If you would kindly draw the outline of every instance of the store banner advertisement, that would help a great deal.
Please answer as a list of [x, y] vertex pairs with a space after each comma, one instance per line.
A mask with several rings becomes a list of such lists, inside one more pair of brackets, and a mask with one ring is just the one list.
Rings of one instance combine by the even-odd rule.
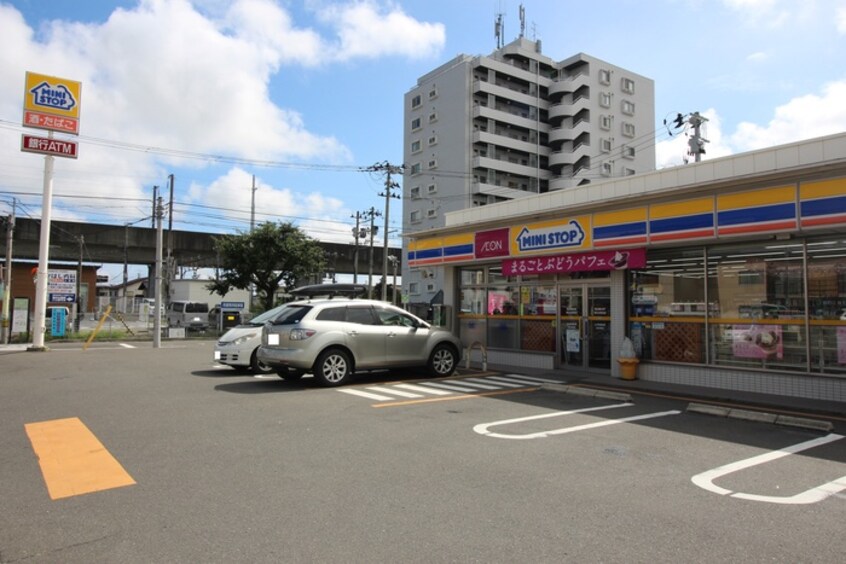
[[732, 345], [733, 355], [738, 358], [765, 359], [773, 358], [783, 359], [784, 350], [781, 325], [735, 325], [733, 331], [733, 340]]

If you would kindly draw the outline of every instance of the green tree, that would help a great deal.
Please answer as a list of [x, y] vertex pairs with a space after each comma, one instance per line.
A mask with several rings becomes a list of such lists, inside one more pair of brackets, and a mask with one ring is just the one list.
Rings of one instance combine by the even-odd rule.
[[220, 257], [220, 274], [206, 287], [211, 291], [223, 296], [232, 288], [247, 289], [253, 284], [265, 309], [273, 308], [275, 295], [281, 284], [287, 289], [316, 272], [322, 272], [325, 264], [324, 252], [317, 240], [310, 238], [297, 227], [289, 222], [272, 223], [268, 222], [260, 225], [252, 232], [215, 236], [214, 245]]

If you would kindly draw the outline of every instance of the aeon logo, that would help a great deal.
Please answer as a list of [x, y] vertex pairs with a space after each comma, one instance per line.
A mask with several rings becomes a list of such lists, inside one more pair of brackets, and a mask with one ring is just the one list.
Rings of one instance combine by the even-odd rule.
[[487, 258], [494, 257], [509, 256], [509, 228], [503, 228], [494, 230], [475, 233], [474, 250], [476, 258]]
[[503, 241], [485, 241], [480, 248], [483, 253], [495, 253], [500, 252], [504, 250], [504, 245]]

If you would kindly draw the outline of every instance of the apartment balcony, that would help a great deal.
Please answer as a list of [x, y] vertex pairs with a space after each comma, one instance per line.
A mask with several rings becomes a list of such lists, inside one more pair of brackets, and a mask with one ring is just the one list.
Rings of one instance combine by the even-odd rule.
[[585, 133], [590, 133], [592, 130], [591, 124], [586, 120], [582, 120], [573, 126], [569, 126], [569, 121], [556, 128], [551, 128], [549, 135], [549, 141], [550, 145], [557, 142], [561, 142], [574, 141], [581, 135]]
[[[499, 86], [486, 81], [476, 79], [473, 83], [473, 94], [479, 93], [492, 94], [499, 98], [517, 101], [523, 104], [534, 106], [538, 104], [538, 98], [534, 95], [528, 93], [524, 93], [518, 90], [513, 90], [504, 86]], [[545, 100], [541, 99], [541, 104], [546, 104]]]
[[498, 61], [487, 57], [480, 57], [474, 68], [482, 68], [494, 70], [495, 72], [515, 77], [528, 82], [534, 82], [542, 86], [550, 87], [553, 83], [553, 80], [545, 76], [520, 68], [509, 62]]
[[488, 157], [477, 156], [472, 159], [472, 169], [489, 169], [517, 176], [524, 176], [538, 178], [542, 179], [550, 177], [550, 171], [526, 164], [516, 163]]
[[589, 110], [590, 108], [590, 99], [584, 96], [572, 101], [564, 101], [566, 100], [572, 100], [568, 97], [560, 103], [550, 105], [548, 109], [548, 115], [550, 120], [557, 118], [565, 118], [577, 115], [580, 111]]
[[589, 85], [590, 81], [590, 77], [588, 73], [582, 73], [565, 78], [552, 81], [549, 87], [549, 95], [570, 93], [574, 92], [580, 88]]
[[478, 104], [473, 107], [473, 118], [491, 119], [518, 127], [535, 130], [546, 133], [549, 131], [549, 124], [541, 122], [536, 119], [521, 115], [511, 113]]
[[477, 194], [489, 195], [512, 200], [522, 198], [533, 196], [537, 194], [536, 192], [491, 184], [475, 181], [472, 184], [472, 191], [474, 195]]
[[501, 147], [533, 154], [538, 154], [545, 156], [549, 154], [549, 148], [532, 142], [483, 131], [474, 131], [472, 140], [474, 144], [479, 143]]

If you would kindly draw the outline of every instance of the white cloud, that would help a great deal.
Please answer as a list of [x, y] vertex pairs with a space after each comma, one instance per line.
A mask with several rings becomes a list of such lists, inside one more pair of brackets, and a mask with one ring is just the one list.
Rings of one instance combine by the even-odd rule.
[[[15, 8], [0, 3], [0, 84], [0, 120], [17, 120], [21, 114], [24, 76], [27, 70], [82, 82], [80, 157], [72, 163], [57, 163], [57, 187], [63, 173], [102, 176], [102, 182], [79, 181], [72, 189], [82, 194], [144, 197], [143, 187], [164, 180], [164, 166], [205, 166], [205, 162], [89, 144], [85, 138], [129, 142], [135, 145], [263, 160], [350, 163], [351, 151], [335, 136], [310, 132], [307, 117], [293, 109], [281, 107], [270, 98], [269, 85], [286, 65], [317, 66], [339, 60], [394, 55], [412, 58], [437, 53], [444, 43], [443, 25], [418, 22], [395, 7], [383, 11], [375, 2], [355, 2], [320, 11], [320, 18], [330, 24], [327, 38], [315, 30], [296, 26], [284, 5], [274, 0], [195, 0], [142, 0], [132, 9], [116, 9], [105, 22], [83, 23], [54, 20], [35, 32]], [[40, 157], [19, 155], [20, 130], [6, 125], [0, 132], [0, 185], [9, 190], [41, 193]], [[267, 205], [283, 206], [288, 214], [310, 215], [335, 206], [333, 202], [316, 202], [267, 188]], [[227, 175], [218, 182], [223, 185], [232, 180]], [[215, 183], [206, 190], [215, 197]], [[126, 214], [115, 205], [114, 214]]]
[[758, 52], [752, 53], [746, 57], [746, 60], [750, 62], [760, 62], [765, 61], [770, 57], [766, 52]]
[[835, 23], [837, 31], [840, 34], [846, 35], [846, 6], [837, 9], [835, 15]]
[[800, 7], [799, 14], [805, 7], [805, 2], [798, 4], [791, 1], [779, 0], [723, 0], [725, 5], [735, 12], [749, 24], [774, 29], [784, 26], [796, 15], [796, 7]]
[[414, 59], [432, 57], [439, 54], [445, 43], [445, 27], [441, 24], [420, 22], [405, 14], [399, 6], [393, 6], [385, 14], [374, 1], [365, 0], [343, 5], [330, 6], [321, 10], [318, 15], [324, 21], [336, 28], [341, 43], [334, 49], [333, 57], [342, 60], [357, 58], [371, 58], [387, 55], [398, 55]]

